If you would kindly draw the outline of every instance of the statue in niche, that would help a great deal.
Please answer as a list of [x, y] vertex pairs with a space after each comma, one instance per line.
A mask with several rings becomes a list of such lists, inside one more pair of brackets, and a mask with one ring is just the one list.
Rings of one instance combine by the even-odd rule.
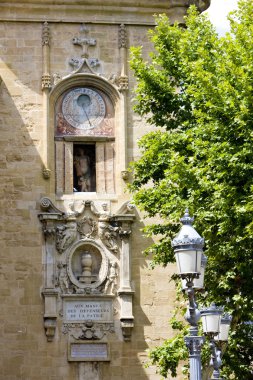
[[63, 262], [58, 262], [57, 266], [58, 268], [58, 275], [57, 284], [60, 288], [63, 294], [64, 293], [69, 293], [69, 285], [66, 272], [66, 264], [61, 263]]
[[106, 283], [104, 292], [107, 293], [110, 287], [110, 293], [113, 294], [115, 293], [115, 288], [117, 284], [117, 279], [118, 275], [117, 270], [117, 264], [115, 261], [111, 261], [113, 262], [110, 262], [109, 273], [107, 277], [107, 281]]
[[74, 192], [95, 192], [95, 172], [94, 168], [95, 162], [95, 146], [90, 145], [74, 145]]
[[91, 283], [96, 281], [97, 279], [97, 275], [92, 274], [92, 267], [93, 261], [92, 256], [89, 251], [84, 251], [81, 256], [81, 264], [82, 272], [78, 279], [80, 280], [78, 281], [87, 284], [91, 284]]

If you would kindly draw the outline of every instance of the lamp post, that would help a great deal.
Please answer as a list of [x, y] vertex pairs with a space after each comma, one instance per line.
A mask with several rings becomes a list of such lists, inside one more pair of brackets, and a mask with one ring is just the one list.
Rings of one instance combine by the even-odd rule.
[[[172, 241], [172, 246], [174, 250], [178, 270], [178, 274], [182, 282], [182, 290], [187, 294], [189, 302], [185, 318], [190, 325], [189, 336], [185, 337], [185, 343], [189, 351], [190, 373], [190, 380], [201, 380], [201, 347], [204, 341], [204, 337], [198, 335], [198, 323], [201, 316], [204, 335], [208, 336], [210, 341], [211, 355], [210, 365], [214, 368], [212, 380], [224, 380], [220, 378], [221, 354], [221, 342], [228, 341], [228, 335], [232, 317], [226, 313], [222, 318], [223, 308], [212, 304], [209, 308], [199, 311], [195, 299], [195, 292], [204, 288], [204, 276], [207, 259], [203, 252], [204, 240], [192, 226], [194, 218], [190, 216], [187, 208], [184, 215], [180, 220], [183, 225], [177, 235]], [[215, 344], [216, 340], [219, 344]]]
[[222, 355], [221, 346], [222, 342], [228, 341], [229, 328], [231, 323], [232, 317], [228, 314], [226, 314], [222, 317], [223, 308], [216, 307], [214, 303], [210, 306], [211, 307], [200, 311], [201, 315], [203, 327], [203, 331], [205, 335], [209, 336], [210, 340], [211, 357], [210, 364], [213, 368], [213, 376], [210, 380], [224, 380], [220, 376], [220, 368], [222, 364], [221, 355]]
[[190, 371], [190, 380], [201, 380], [201, 347], [204, 341], [204, 337], [198, 336], [198, 322], [200, 318], [200, 314], [195, 299], [194, 279], [195, 280], [199, 279], [202, 270], [202, 277], [204, 276], [203, 265], [201, 269], [201, 264], [203, 253], [204, 240], [192, 226], [193, 221], [194, 219], [190, 217], [188, 210], [186, 210], [184, 216], [180, 219], [183, 225], [179, 232], [173, 240], [171, 245], [174, 249], [178, 269], [178, 273], [181, 279], [184, 280], [185, 287], [185, 291], [188, 297], [189, 303], [185, 318], [190, 325], [190, 332], [189, 336], [185, 337], [185, 342], [189, 351]]

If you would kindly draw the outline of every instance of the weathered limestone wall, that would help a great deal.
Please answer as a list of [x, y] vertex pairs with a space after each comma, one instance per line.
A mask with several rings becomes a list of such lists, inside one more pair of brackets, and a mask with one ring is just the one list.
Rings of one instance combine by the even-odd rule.
[[[174, 18], [173, 8], [167, 8], [169, 1], [155, 1], [153, 7], [140, 0], [135, 9], [132, 1], [114, 2], [85, 1], [82, 7], [78, 1], [58, 2], [42, 1], [0, 2], [0, 126], [1, 130], [0, 147], [0, 195], [1, 215], [0, 238], [0, 298], [1, 302], [0, 325], [0, 379], [7, 380], [78, 380], [89, 379], [84, 366], [67, 360], [67, 336], [61, 333], [61, 321], [57, 327], [54, 339], [51, 343], [46, 340], [43, 321], [44, 301], [41, 293], [44, 286], [45, 264], [45, 247], [41, 224], [38, 218], [40, 199], [45, 196], [51, 198], [58, 208], [64, 211], [68, 206], [66, 199], [55, 196], [55, 163], [53, 133], [54, 126], [51, 119], [47, 127], [47, 104], [41, 88], [41, 78], [43, 71], [42, 40], [42, 23], [48, 19], [50, 30], [50, 72], [52, 80], [55, 73], [62, 77], [68, 75], [72, 70], [68, 63], [69, 58], [80, 55], [80, 47], [73, 45], [71, 41], [78, 34], [81, 22], [85, 21], [89, 28], [89, 36], [97, 40], [97, 45], [89, 50], [92, 57], [98, 58], [102, 63], [96, 70], [106, 79], [121, 74], [122, 62], [119, 49], [118, 32], [120, 22], [126, 22], [127, 46], [143, 45], [145, 52], [150, 49], [145, 32], [152, 23], [152, 15], [157, 9], [168, 10]], [[146, 349], [158, 344], [171, 334], [168, 324], [168, 318], [173, 307], [174, 291], [173, 285], [168, 282], [175, 267], [149, 269], [149, 259], [142, 255], [142, 250], [153, 242], [149, 239], [144, 239], [140, 230], [145, 223], [137, 212], [132, 235], [132, 285], [135, 292], [133, 304], [134, 324], [131, 342], [124, 342], [119, 329], [108, 335], [112, 360], [108, 363], [100, 363], [98, 378], [105, 380], [133, 379], [146, 380], [160, 380], [153, 367], [144, 369], [143, 365], [147, 360]], [[126, 94], [127, 110], [127, 149], [124, 158], [128, 162], [138, 155], [137, 140], [146, 129], [141, 119], [132, 113], [132, 86]], [[120, 172], [116, 172], [117, 192], [111, 201], [111, 212], [115, 212], [129, 197], [124, 191], [125, 184]], [[119, 163], [123, 150], [120, 141], [116, 141], [116, 156]], [[44, 178], [42, 171], [45, 166], [51, 170], [51, 178]], [[178, 14], [185, 8], [181, 7]], [[130, 79], [131, 87], [134, 80]], [[127, 74], [131, 76], [127, 67]]]

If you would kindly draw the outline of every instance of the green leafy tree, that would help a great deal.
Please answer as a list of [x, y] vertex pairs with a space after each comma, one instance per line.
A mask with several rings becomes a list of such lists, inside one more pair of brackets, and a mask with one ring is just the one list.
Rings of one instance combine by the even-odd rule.
[[[205, 15], [199, 15], [195, 7], [191, 7], [186, 20], [186, 29], [176, 25], [171, 26], [165, 14], [157, 17], [157, 27], [148, 34], [154, 46], [148, 62], [143, 59], [141, 46], [132, 48], [131, 66], [134, 71], [137, 82], [135, 110], [150, 124], [156, 127], [153, 132], [146, 134], [139, 142], [141, 158], [132, 164], [133, 181], [130, 186], [136, 205], [150, 217], [156, 216], [159, 222], [145, 227], [146, 234], [162, 236], [149, 250], [153, 253], [153, 264], [166, 264], [175, 260], [170, 241], [179, 229], [179, 219], [187, 206], [195, 218], [195, 228], [205, 239], [205, 251], [208, 257], [206, 280], [208, 294], [203, 295], [201, 302], [208, 305], [212, 301], [225, 306], [225, 310], [233, 315], [232, 333], [223, 360], [223, 376], [234, 379], [252, 379], [252, 362], [253, 358], [252, 325], [244, 322], [253, 321], [253, 282], [253, 76], [253, 2], [249, 0], [239, 0], [239, 9], [230, 16], [231, 32], [221, 39]], [[180, 335], [150, 353], [151, 360], [157, 364], [163, 377], [168, 373], [176, 377], [176, 366], [181, 359], [185, 359], [182, 336], [183, 332], [179, 331]]]

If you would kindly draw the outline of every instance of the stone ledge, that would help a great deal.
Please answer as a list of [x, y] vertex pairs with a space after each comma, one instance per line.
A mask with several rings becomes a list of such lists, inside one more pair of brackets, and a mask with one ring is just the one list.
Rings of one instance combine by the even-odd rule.
[[[171, 22], [178, 21], [183, 23], [183, 17], [189, 4], [189, 0], [168, 0], [152, 1], [147, 4], [146, 0], [140, 0], [137, 2], [133, 0], [122, 0], [120, 3], [116, 0], [107, 0], [101, 1], [85, 0], [81, 1], [73, 0], [61, 0], [56, 1], [50, 0], [25, 0], [18, 2], [14, 0], [7, 2], [0, 1], [0, 21], [41, 22], [47, 21], [50, 22], [68, 22], [72, 23], [77, 22], [84, 23], [101, 23], [118, 24], [123, 23], [131, 25], [154, 25], [154, 14], [166, 13], [171, 18]], [[192, 0], [190, 3], [195, 3], [202, 11], [208, 8], [210, 4], [210, 0]]]

